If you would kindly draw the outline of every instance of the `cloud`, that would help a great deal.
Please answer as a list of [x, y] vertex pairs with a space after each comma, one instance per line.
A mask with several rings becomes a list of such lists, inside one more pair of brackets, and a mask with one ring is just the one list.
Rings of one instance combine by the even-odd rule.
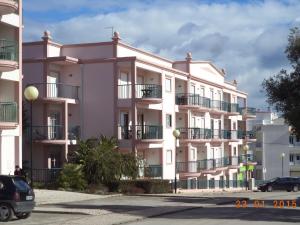
[[[103, 41], [110, 40], [111, 31], [105, 27], [112, 26], [119, 31], [124, 42], [171, 59], [178, 60], [184, 59], [187, 51], [191, 51], [195, 60], [211, 60], [218, 66], [227, 70], [226, 80], [238, 79], [238, 88], [249, 93], [249, 104], [262, 108], [265, 104], [263, 95], [260, 91], [260, 85], [263, 79], [277, 73], [282, 67], [289, 67], [284, 54], [289, 28], [300, 24], [299, 16], [300, 8], [300, 2], [296, 0], [289, 0], [277, 1], [273, 0], [257, 1], [248, 1], [241, 3], [233, 1], [209, 1], [189, 0], [185, 1], [157, 0], [140, 1], [136, 0], [128, 1], [112, 0], [66, 0], [62, 1], [52, 0], [50, 5], [38, 0], [24, 0], [25, 17], [24, 39], [28, 41], [39, 40], [45, 28], [50, 30], [55, 40], [64, 43], [73, 43]], [[50, 18], [50, 22], [44, 22], [37, 19], [41, 12]], [[69, 15], [65, 19], [63, 15]]]

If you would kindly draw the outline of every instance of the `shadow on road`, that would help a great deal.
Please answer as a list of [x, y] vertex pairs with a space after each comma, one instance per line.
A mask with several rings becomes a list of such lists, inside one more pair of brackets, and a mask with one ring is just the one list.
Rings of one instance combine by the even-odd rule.
[[[122, 204], [122, 200], [115, 204], [109, 204], [107, 201], [104, 205], [99, 202], [91, 204], [87, 202], [82, 202], [50, 205], [62, 208], [83, 209], [95, 209], [106, 210], [115, 213], [119, 213], [138, 216], [149, 217], [151, 211], [155, 210], [162, 213], [155, 217], [173, 219], [223, 219], [231, 219], [245, 221], [265, 221], [272, 222], [276, 221], [283, 222], [300, 222], [300, 212], [298, 204], [297, 210], [286, 204], [281, 208], [280, 207], [274, 208], [273, 200], [267, 200], [259, 207], [255, 208], [253, 204], [254, 200], [249, 200], [248, 198], [228, 197], [218, 197], [214, 198], [200, 197], [189, 197], [176, 196], [172, 197], [167, 197], [161, 198], [162, 202], [173, 202], [174, 206], [160, 204], [156, 206], [147, 206], [147, 199], [142, 203], [133, 200], [130, 204]], [[245, 200], [248, 204], [243, 207], [241, 202], [240, 208], [237, 207], [237, 200], [241, 201]], [[188, 209], [187, 205], [183, 205], [183, 203], [188, 203]]]

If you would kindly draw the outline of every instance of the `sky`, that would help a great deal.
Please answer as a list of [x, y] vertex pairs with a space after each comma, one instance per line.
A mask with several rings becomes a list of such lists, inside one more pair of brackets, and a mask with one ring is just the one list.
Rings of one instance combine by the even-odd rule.
[[35, 41], [40, 40], [44, 30], [49, 30], [54, 40], [62, 44], [73, 43], [110, 41], [111, 31], [110, 27], [119, 32], [123, 42], [173, 60], [184, 60], [187, 52], [191, 52], [194, 60], [208, 60], [213, 62], [217, 67], [226, 69], [226, 81], [238, 80], [238, 89], [248, 93], [248, 105], [265, 110], [268, 106], [261, 85], [264, 79], [276, 74], [282, 69], [290, 68], [284, 52], [287, 44], [287, 39], [290, 29], [296, 26], [300, 26], [300, 0], [171, 0], [46, 0], [24, 0], [24, 41]]

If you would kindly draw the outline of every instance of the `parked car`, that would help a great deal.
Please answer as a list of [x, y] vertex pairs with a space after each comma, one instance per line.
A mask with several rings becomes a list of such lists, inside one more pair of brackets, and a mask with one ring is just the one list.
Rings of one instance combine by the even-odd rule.
[[35, 205], [34, 201], [35, 197], [34, 192], [23, 177], [18, 176], [0, 175], [0, 221], [8, 221], [12, 218], [13, 214], [20, 219], [24, 219], [29, 217]]
[[258, 190], [260, 190], [264, 192], [266, 191], [270, 192], [274, 190], [285, 190], [289, 192], [292, 191], [296, 192], [299, 190], [300, 184], [300, 179], [295, 177], [280, 177], [282, 178], [277, 177], [267, 181], [259, 185], [258, 186]]

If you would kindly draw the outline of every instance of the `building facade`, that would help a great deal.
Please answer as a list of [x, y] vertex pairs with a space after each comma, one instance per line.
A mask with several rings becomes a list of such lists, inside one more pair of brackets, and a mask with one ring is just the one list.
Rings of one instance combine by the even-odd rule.
[[255, 127], [257, 140], [254, 147], [255, 150], [254, 153], [257, 163], [257, 165], [255, 169], [254, 176], [257, 180], [268, 180], [276, 177], [289, 176], [300, 176], [300, 143], [299, 138], [292, 134], [291, 131], [290, 126], [285, 123], [284, 119], [279, 118], [277, 114], [270, 111], [256, 111], [256, 120], [251, 121], [249, 125]]
[[14, 174], [15, 165], [22, 165], [22, 93], [22, 16], [22, 0], [0, 0], [0, 174]]
[[[102, 135], [118, 137], [119, 143], [119, 150], [123, 152], [135, 152], [140, 162], [141, 167], [139, 172], [141, 177], [151, 177], [167, 179], [175, 179], [175, 164], [179, 178], [193, 181], [201, 179], [232, 180], [238, 179], [239, 168], [245, 164], [246, 155], [242, 148], [246, 143], [255, 141], [255, 134], [247, 129], [247, 119], [255, 117], [252, 109], [247, 107], [247, 94], [238, 90], [236, 81], [230, 82], [225, 81], [225, 72], [217, 68], [210, 62], [192, 60], [192, 56], [189, 52], [184, 61], [172, 61], [122, 43], [119, 34], [115, 32], [111, 42], [64, 45], [53, 42], [49, 32], [44, 33], [43, 41], [24, 43], [24, 85], [34, 85], [39, 89], [40, 98], [34, 105], [34, 134], [35, 144], [34, 151], [34, 167], [60, 167], [67, 159], [68, 152], [75, 148], [77, 137], [85, 139]], [[172, 134], [175, 129], [181, 131], [177, 141]], [[247, 163], [254, 161], [249, 158]]]

